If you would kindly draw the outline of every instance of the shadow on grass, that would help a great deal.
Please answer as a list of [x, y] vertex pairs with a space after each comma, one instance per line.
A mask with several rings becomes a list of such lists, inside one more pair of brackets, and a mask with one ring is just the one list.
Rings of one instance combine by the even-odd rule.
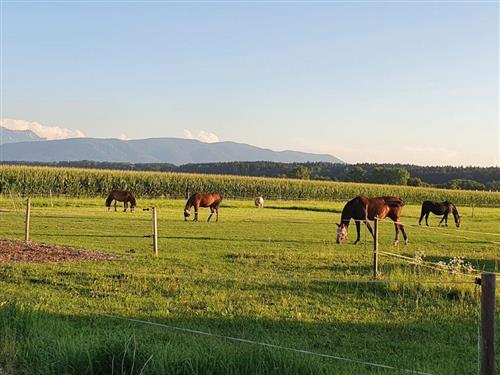
[[[416, 320], [409, 317], [397, 323], [358, 323], [331, 319], [327, 322], [308, 322], [284, 319], [260, 319], [247, 317], [199, 316], [195, 314], [160, 318], [149, 315], [106, 317], [101, 315], [75, 316], [53, 314], [9, 304], [0, 308], [0, 340], [9, 345], [5, 350], [9, 355], [0, 357], [0, 365], [18, 372], [34, 374], [60, 373], [73, 374], [140, 374], [328, 374], [394, 374], [403, 372], [385, 369], [271, 347], [181, 330], [187, 329], [267, 343], [284, 347], [404, 368], [444, 374], [473, 373], [476, 367], [476, 327], [473, 319], [455, 319], [451, 318]], [[134, 318], [169, 326], [150, 325], [124, 320]]]
[[288, 206], [266, 206], [265, 209], [286, 210], [308, 211], [317, 212], [339, 213], [343, 211], [339, 209], [325, 208], [318, 207]]

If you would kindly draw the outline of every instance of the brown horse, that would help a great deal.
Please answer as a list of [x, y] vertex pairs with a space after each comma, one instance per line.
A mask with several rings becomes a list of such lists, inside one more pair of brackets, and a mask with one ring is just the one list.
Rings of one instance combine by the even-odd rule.
[[105, 204], [109, 212], [111, 204], [113, 200], [115, 201], [114, 206], [116, 212], [117, 208], [116, 210], [117, 201], [124, 202], [124, 212], [126, 212], [128, 207], [128, 203], [130, 203], [131, 211], [133, 213], [137, 205], [136, 199], [135, 198], [130, 191], [112, 190], [106, 200]]
[[346, 203], [341, 215], [341, 222], [338, 226], [336, 243], [339, 243], [347, 238], [349, 224], [351, 219], [355, 219], [357, 234], [356, 245], [360, 240], [360, 224], [363, 220], [373, 237], [373, 230], [368, 220], [375, 220], [376, 217], [381, 220], [387, 217], [394, 221], [396, 234], [395, 236], [394, 245], [398, 244], [399, 230], [401, 230], [406, 244], [409, 242], [403, 225], [399, 221], [404, 203], [400, 198], [394, 197], [386, 197], [370, 198], [359, 196]]
[[221, 194], [213, 193], [209, 193], [199, 192], [194, 194], [188, 199], [184, 209], [184, 218], [186, 222], [190, 214], [191, 208], [194, 207], [195, 214], [194, 217], [194, 221], [198, 221], [198, 209], [201, 207], [210, 207], [211, 213], [207, 221], [211, 221], [210, 220], [214, 212], [216, 213], [216, 222], [218, 222], [218, 217], [219, 209], [222, 199]]
[[444, 215], [439, 223], [440, 227], [444, 220], [446, 226], [448, 226], [447, 222], [448, 216], [451, 212], [453, 214], [456, 227], [460, 227], [461, 219], [457, 209], [454, 204], [448, 201], [440, 202], [425, 201], [422, 203], [421, 214], [419, 221], [420, 226], [425, 215], [425, 222], [428, 227], [428, 218], [431, 212], [437, 215]]

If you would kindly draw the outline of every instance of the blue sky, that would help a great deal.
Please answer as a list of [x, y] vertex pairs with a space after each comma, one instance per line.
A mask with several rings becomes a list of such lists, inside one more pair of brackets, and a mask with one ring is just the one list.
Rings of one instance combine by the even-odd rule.
[[140, 138], [166, 136], [192, 136], [206, 140], [237, 141], [278, 150], [291, 149], [332, 154], [350, 162], [411, 162], [419, 164], [499, 165], [499, 3], [443, 3], [283, 2], [279, 3], [167, 2], [54, 2], [3, 2], [2, 27], [2, 117], [79, 130], [88, 136]]

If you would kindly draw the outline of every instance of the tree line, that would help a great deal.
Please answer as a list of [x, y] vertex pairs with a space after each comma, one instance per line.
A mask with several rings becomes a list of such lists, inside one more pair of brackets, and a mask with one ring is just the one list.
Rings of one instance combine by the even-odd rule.
[[43, 163], [39, 162], [4, 162], [4, 164], [32, 165], [99, 169], [174, 172], [216, 174], [287, 178], [323, 180], [419, 186], [427, 186], [465, 190], [487, 190], [500, 191], [500, 167], [464, 167], [442, 166], [419, 166], [407, 164], [378, 164], [370, 163], [346, 164], [322, 162], [302, 163], [286, 163], [259, 161], [255, 162], [233, 162], [199, 163], [186, 164], [178, 166], [168, 163], [142, 163], [85, 161], [78, 161]]

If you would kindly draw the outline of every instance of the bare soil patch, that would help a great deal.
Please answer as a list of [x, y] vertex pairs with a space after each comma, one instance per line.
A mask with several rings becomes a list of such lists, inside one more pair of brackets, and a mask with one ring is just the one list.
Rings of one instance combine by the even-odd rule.
[[56, 262], [61, 262], [82, 261], [86, 260], [95, 261], [103, 261], [117, 259], [116, 255], [68, 247], [59, 245], [38, 243], [34, 242], [27, 242], [15, 240], [0, 240], [0, 264], [23, 262], [41, 263]]

